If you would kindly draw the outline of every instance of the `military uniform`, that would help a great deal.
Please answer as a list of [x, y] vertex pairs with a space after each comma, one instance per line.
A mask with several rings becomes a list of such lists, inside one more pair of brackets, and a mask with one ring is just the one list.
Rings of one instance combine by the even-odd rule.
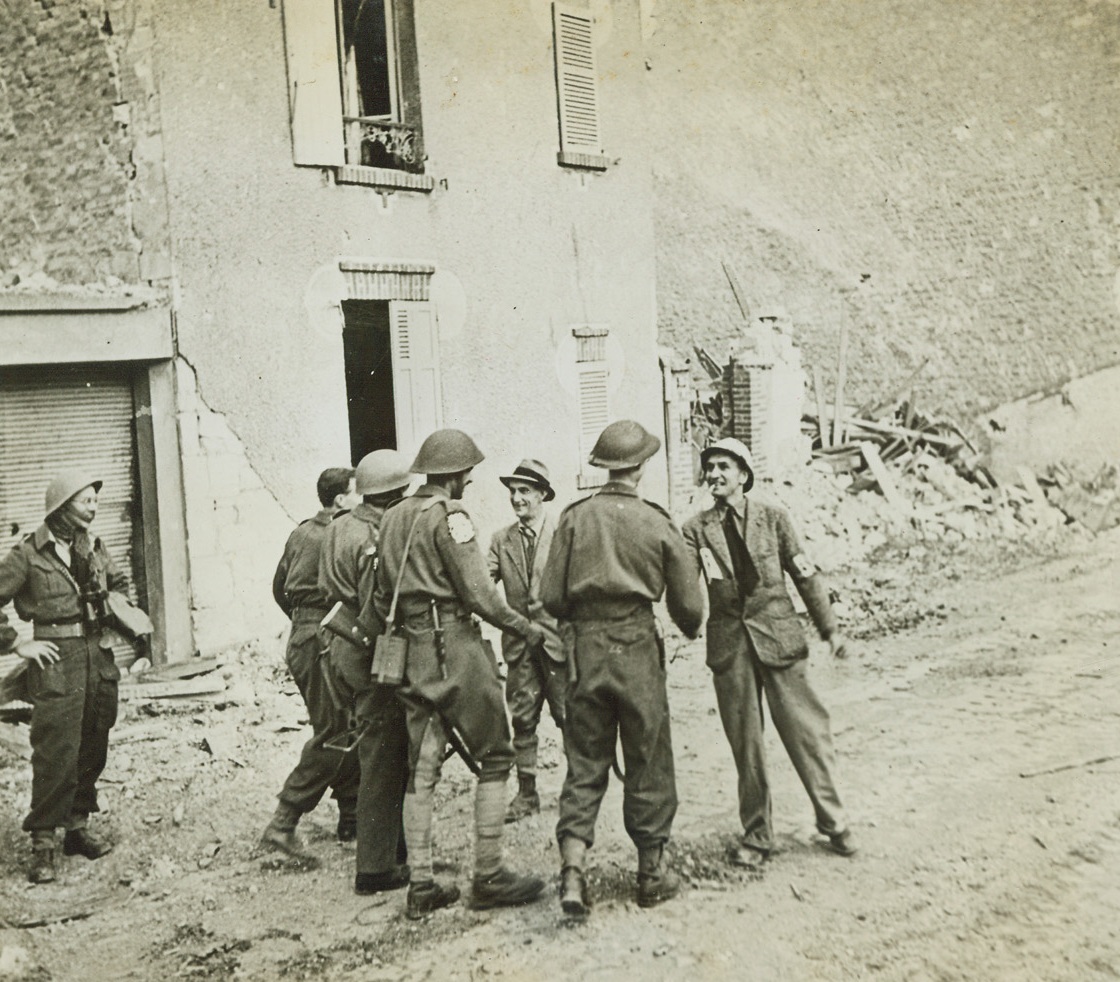
[[[63, 853], [96, 859], [111, 851], [111, 843], [86, 831], [89, 814], [99, 811], [96, 784], [107, 760], [108, 735], [117, 718], [119, 673], [111, 647], [111, 592], [124, 593], [128, 578], [117, 568], [100, 539], [89, 534], [88, 527], [96, 512], [96, 496], [103, 484], [81, 471], [69, 471], [56, 476], [45, 490], [45, 523], [11, 550], [0, 564], [0, 654], [14, 651], [26, 658], [26, 690], [33, 708], [30, 731], [32, 775], [31, 807], [22, 828], [31, 833], [33, 859], [27, 875], [33, 884], [54, 881], [55, 829], [64, 826]], [[21, 645], [2, 610], [10, 600], [21, 618], [34, 624], [34, 641]]]
[[[365, 876], [387, 876], [407, 855], [401, 827], [402, 802], [407, 778], [407, 735], [404, 712], [392, 689], [378, 684], [371, 677], [372, 651], [356, 646], [344, 638], [330, 637], [330, 656], [332, 674], [343, 703], [351, 710], [358, 725], [367, 727], [357, 748], [361, 777], [357, 805], [357, 883]], [[341, 600], [355, 617], [370, 607], [378, 562], [379, 532], [386, 510], [365, 500], [352, 511], [335, 519], [327, 529], [320, 560], [318, 584], [329, 606]]]
[[547, 562], [540, 594], [547, 611], [557, 618], [571, 621], [575, 634], [576, 680], [569, 691], [566, 742], [568, 767], [560, 802], [557, 838], [573, 837], [591, 846], [598, 812], [606, 788], [617, 736], [621, 741], [626, 775], [623, 807], [625, 828], [639, 849], [662, 846], [669, 836], [677, 805], [665, 669], [651, 605], [664, 593], [671, 618], [687, 636], [695, 636], [702, 620], [702, 598], [683, 539], [665, 511], [641, 498], [630, 484], [609, 482], [590, 497], [572, 505], [562, 513]]
[[519, 875], [503, 867], [501, 842], [505, 813], [505, 784], [514, 758], [496, 660], [472, 616], [539, 642], [541, 630], [504, 603], [490, 579], [471, 519], [460, 502], [452, 497], [466, 487], [470, 472], [484, 457], [468, 435], [451, 429], [437, 431], [424, 440], [410, 470], [428, 476], [430, 482], [388, 510], [382, 526], [375, 603], [378, 615], [408, 640], [405, 678], [400, 694], [406, 708], [409, 743], [409, 780], [404, 807], [404, 823], [412, 875], [405, 914], [412, 919], [459, 900], [458, 887], [436, 882], [433, 872], [431, 833], [434, 791], [438, 783], [452, 727], [477, 763], [479, 775], [474, 798], [475, 844], [471, 904], [477, 909], [526, 903], [538, 897], [545, 883], [537, 877]]
[[107, 637], [102, 636], [100, 625], [84, 616], [80, 583], [100, 593], [127, 591], [128, 578], [117, 568], [100, 539], [80, 531], [70, 546], [71, 564], [61, 558], [58, 542], [45, 523], [11, 550], [0, 565], [0, 655], [13, 651], [17, 645], [2, 608], [11, 600], [22, 620], [34, 622], [34, 638], [53, 642], [58, 647], [60, 659], [42, 667], [32, 662], [27, 665], [27, 692], [33, 707], [30, 732], [32, 776], [31, 808], [21, 827], [29, 832], [84, 828], [88, 815], [98, 811], [96, 782], [106, 764], [109, 732], [117, 719], [119, 672]]
[[319, 584], [320, 554], [334, 511], [325, 507], [313, 517], [300, 524], [290, 535], [273, 578], [273, 598], [292, 622], [286, 653], [287, 665], [307, 708], [314, 735], [304, 745], [299, 762], [287, 778], [278, 797], [301, 815], [314, 810], [329, 786], [338, 804], [341, 831], [355, 820], [359, 780], [358, 757], [324, 746], [327, 742], [346, 731], [350, 714], [332, 700], [321, 657], [324, 652], [318, 626], [330, 608]]

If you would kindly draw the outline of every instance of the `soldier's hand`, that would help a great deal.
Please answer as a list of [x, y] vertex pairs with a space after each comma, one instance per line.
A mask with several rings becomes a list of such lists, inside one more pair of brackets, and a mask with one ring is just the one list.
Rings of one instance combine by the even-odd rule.
[[829, 641], [830, 649], [833, 656], [840, 659], [846, 658], [848, 654], [848, 643], [846, 638], [839, 632], [835, 632], [830, 636]]
[[545, 633], [541, 627], [534, 622], [529, 622], [529, 630], [524, 636], [528, 646], [531, 649], [539, 649], [543, 648], [545, 639]]
[[42, 668], [59, 660], [60, 656], [57, 645], [50, 641], [33, 640], [23, 642], [16, 647], [15, 652], [18, 656], [28, 661], [34, 662], [38, 667]]

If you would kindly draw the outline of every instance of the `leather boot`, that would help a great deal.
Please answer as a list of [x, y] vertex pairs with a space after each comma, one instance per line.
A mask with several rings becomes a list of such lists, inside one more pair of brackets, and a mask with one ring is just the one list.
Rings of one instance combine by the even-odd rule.
[[560, 898], [562, 910], [566, 916], [581, 918], [589, 915], [591, 905], [583, 872], [583, 868], [587, 846], [582, 840], [572, 836], [565, 836], [560, 843], [561, 861]]
[[473, 877], [470, 907], [475, 910], [484, 910], [499, 907], [527, 904], [537, 899], [544, 887], [544, 881], [538, 877], [518, 874], [503, 868], [491, 874], [477, 874]]
[[460, 896], [460, 889], [453, 884], [445, 885], [432, 880], [411, 883], [406, 902], [406, 918], [416, 920], [438, 909], [449, 906], [457, 902]]
[[83, 827], [66, 831], [63, 840], [63, 854], [67, 856], [81, 855], [90, 860], [95, 860], [105, 855], [111, 851], [114, 845], [107, 840], [95, 835]]
[[290, 857], [300, 868], [309, 870], [318, 868], [319, 860], [308, 852], [294, 830], [302, 813], [288, 803], [280, 802], [272, 819], [263, 832], [260, 841], [260, 847], [268, 851], [279, 851]]
[[53, 882], [56, 878], [55, 859], [55, 840], [53, 832], [33, 832], [32, 837], [32, 858], [28, 873], [28, 881], [35, 884], [41, 884]]
[[672, 898], [680, 891], [680, 879], [665, 866], [663, 858], [663, 847], [659, 845], [639, 848], [638, 891], [638, 904], [642, 907], [652, 907]]
[[511, 801], [505, 817], [505, 823], [513, 823], [540, 811], [540, 799], [536, 787], [535, 774], [518, 773], [519, 788], [518, 793]]

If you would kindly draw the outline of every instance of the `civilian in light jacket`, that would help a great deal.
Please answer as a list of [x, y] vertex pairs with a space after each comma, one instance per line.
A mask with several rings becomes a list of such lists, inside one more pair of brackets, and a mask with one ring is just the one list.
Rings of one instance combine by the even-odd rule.
[[507, 811], [506, 822], [514, 822], [541, 810], [536, 784], [538, 745], [537, 730], [546, 701], [556, 726], [563, 732], [568, 679], [566, 663], [571, 640], [570, 629], [546, 613], [539, 598], [539, 587], [555, 528], [555, 519], [544, 505], [555, 497], [546, 466], [538, 460], [525, 459], [511, 473], [500, 478], [510, 492], [510, 504], [518, 520], [493, 535], [487, 560], [492, 578], [502, 584], [508, 605], [540, 625], [545, 635], [543, 649], [531, 649], [520, 635], [505, 632], [502, 641], [503, 657], [507, 665], [506, 698], [513, 722], [513, 741], [519, 788]]
[[764, 692], [775, 727], [812, 802], [818, 827], [831, 850], [847, 857], [856, 851], [832, 776], [835, 760], [828, 714], [809, 682], [806, 671], [807, 641], [786, 587], [785, 573], [792, 578], [822, 639], [829, 640], [834, 656], [843, 657], [846, 645], [838, 630], [823, 577], [803, 552], [788, 513], [782, 508], [745, 497], [755, 480], [749, 449], [738, 440], [725, 437], [701, 452], [702, 467], [716, 505], [687, 520], [682, 530], [696, 565], [708, 586], [707, 665], [711, 669], [721, 718], [736, 762], [743, 840], [731, 859], [741, 865], [757, 869], [773, 849], [770, 793], [765, 770], [762, 699]]

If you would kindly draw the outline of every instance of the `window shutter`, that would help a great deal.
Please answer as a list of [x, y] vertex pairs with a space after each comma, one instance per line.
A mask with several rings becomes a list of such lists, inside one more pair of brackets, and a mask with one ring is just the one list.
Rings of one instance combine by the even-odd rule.
[[438, 329], [433, 306], [430, 302], [391, 301], [389, 305], [391, 334], [394, 407], [396, 417], [397, 447], [406, 453], [413, 452], [430, 432], [442, 427], [442, 413], [438, 337]]
[[561, 153], [602, 155], [593, 38], [593, 18], [589, 11], [553, 3], [554, 51]]
[[342, 166], [345, 162], [343, 135], [342, 103], [334, 0], [284, 0], [284, 27], [287, 50], [289, 95], [294, 162], [298, 165], [319, 166]]
[[607, 384], [608, 372], [606, 363], [593, 363], [579, 366], [578, 376], [579, 386], [579, 445], [580, 459], [579, 488], [595, 487], [604, 483], [606, 475], [604, 471], [589, 464], [588, 459], [597, 439], [609, 421], [608, 394]]

